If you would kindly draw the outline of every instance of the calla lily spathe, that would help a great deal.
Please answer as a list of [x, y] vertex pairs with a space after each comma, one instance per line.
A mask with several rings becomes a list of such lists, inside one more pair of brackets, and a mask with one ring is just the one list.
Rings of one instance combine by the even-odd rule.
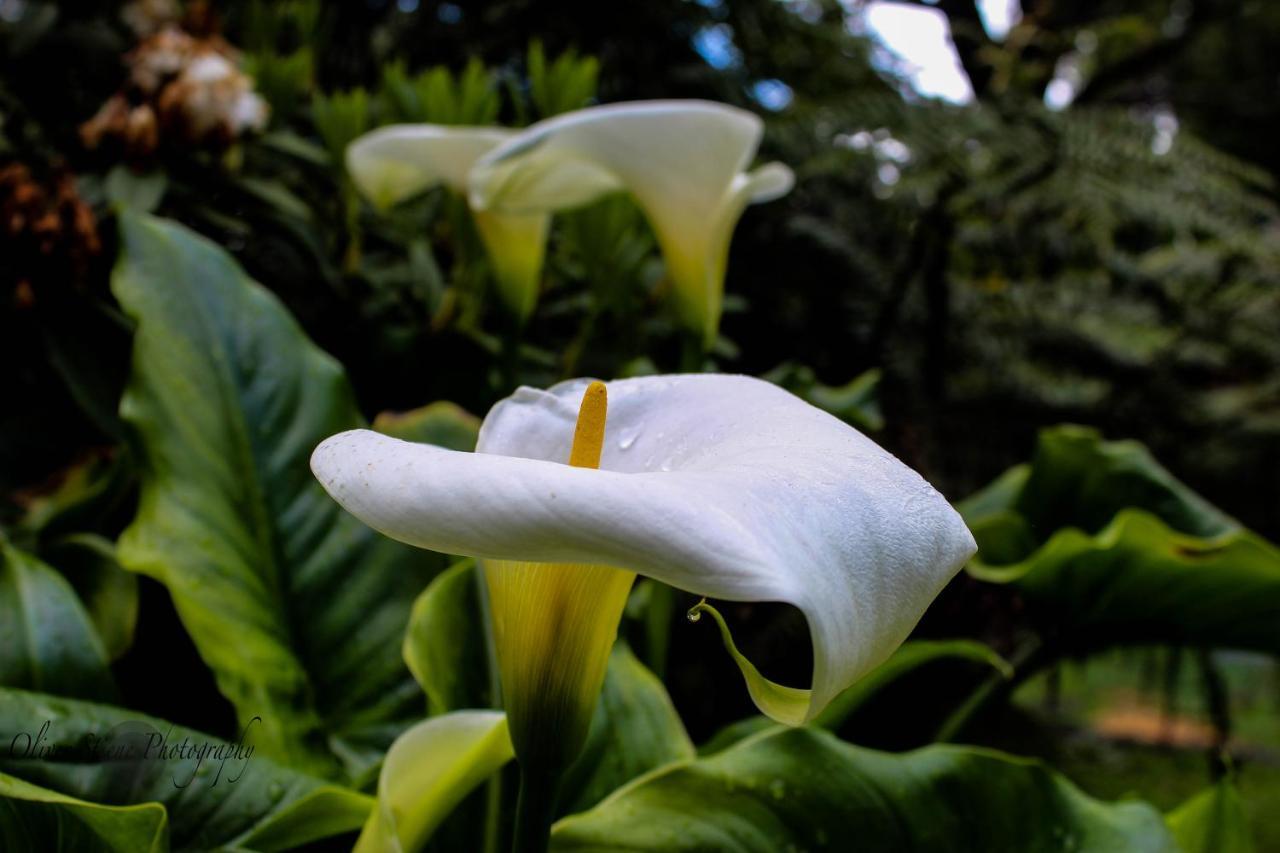
[[[512, 137], [515, 132], [501, 128], [418, 124], [386, 126], [361, 136], [348, 147], [346, 154], [347, 169], [358, 189], [376, 206], [386, 208], [438, 184], [466, 197], [469, 173], [477, 160]], [[472, 217], [488, 255], [502, 301], [521, 321], [529, 316], [536, 301], [545, 252], [550, 215], [545, 213], [513, 214], [472, 209]]]
[[796, 724], [812, 719], [832, 698], [885, 659], [904, 640], [932, 599], [975, 551], [974, 541], [956, 511], [921, 477], [853, 428], [770, 383], [742, 376], [684, 375], [646, 377], [608, 382], [609, 414], [598, 471], [568, 466], [578, 408], [588, 381], [572, 380], [544, 391], [524, 387], [494, 407], [484, 421], [476, 454], [404, 442], [362, 429], [325, 440], [313, 454], [312, 468], [329, 493], [354, 515], [393, 538], [421, 547], [492, 560], [616, 567], [644, 574], [699, 595], [729, 600], [788, 602], [806, 616], [815, 655], [812, 689], [783, 688], [765, 681], [743, 660], [739, 660], [760, 709], [781, 722]]
[[786, 194], [794, 182], [789, 168], [776, 162], [746, 173], [761, 139], [763, 124], [754, 114], [722, 104], [697, 100], [627, 102], [579, 110], [537, 123], [482, 156], [470, 175], [470, 196], [473, 209], [531, 215], [585, 204], [608, 192], [623, 190], [631, 193], [645, 213], [661, 246], [679, 316], [708, 345], [714, 340], [719, 324], [729, 243], [737, 221], [748, 203], [766, 201]]

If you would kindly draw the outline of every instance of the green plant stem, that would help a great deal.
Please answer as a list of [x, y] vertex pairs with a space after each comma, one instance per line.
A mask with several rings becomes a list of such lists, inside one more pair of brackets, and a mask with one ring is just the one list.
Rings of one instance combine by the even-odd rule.
[[[488, 588], [482, 567], [477, 560], [473, 576], [478, 589], [478, 599], [482, 624], [486, 627], [484, 632], [486, 660], [489, 677], [489, 703], [492, 708], [502, 709], [501, 683], [495, 643], [493, 636], [491, 610]], [[503, 771], [495, 772], [487, 782], [486, 813], [483, 847], [484, 853], [498, 853], [501, 834], [501, 821], [503, 794]]]
[[500, 354], [500, 360], [501, 380], [504, 384], [503, 393], [509, 393], [520, 385], [520, 348], [523, 340], [524, 330], [522, 323], [517, 323], [502, 337], [502, 348]]
[[695, 334], [688, 333], [683, 336], [680, 369], [680, 373], [698, 373], [703, 371], [706, 353], [702, 340]]
[[645, 646], [646, 662], [650, 669], [660, 678], [665, 677], [671, 622], [675, 611], [676, 591], [672, 588], [657, 581], [650, 581], [650, 595], [645, 617]]
[[559, 774], [526, 769], [522, 766], [520, 776], [520, 787], [517, 803], [512, 853], [546, 853], [549, 846], [550, 833], [561, 781]]

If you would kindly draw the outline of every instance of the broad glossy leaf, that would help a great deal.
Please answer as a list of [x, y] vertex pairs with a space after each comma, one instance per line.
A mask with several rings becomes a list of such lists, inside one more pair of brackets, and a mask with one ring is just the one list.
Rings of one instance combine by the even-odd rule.
[[815, 726], [837, 732], [853, 714], [889, 685], [935, 663], [963, 661], [982, 665], [987, 671], [994, 670], [1007, 679], [1013, 675], [1012, 667], [992, 649], [978, 642], [965, 640], [937, 641], [917, 640], [903, 644], [886, 662], [838, 696], [814, 721]]
[[[912, 640], [902, 645], [888, 660], [840, 694], [810, 725], [842, 734], [857, 742], [857, 731], [845, 731], [859, 711], [891, 688], [931, 670], [934, 665], [954, 666], [959, 663], [977, 664], [985, 675], [992, 670], [1005, 678], [1012, 677], [1012, 667], [993, 650], [979, 642], [967, 640], [934, 641], [930, 640]], [[699, 748], [699, 754], [708, 755], [718, 752], [750, 736], [775, 726], [767, 717], [752, 716], [726, 726]], [[911, 693], [912, 702], [925, 691]], [[946, 715], [947, 707], [936, 708], [939, 714]], [[921, 732], [923, 743], [929, 733]]]
[[58, 694], [100, 699], [114, 699], [115, 689], [108, 667], [107, 653], [88, 614], [70, 584], [54, 569], [33, 556], [14, 547], [0, 536], [0, 686], [32, 689]]
[[431, 444], [455, 450], [468, 452], [474, 450], [480, 427], [480, 419], [451, 402], [439, 401], [405, 412], [383, 412], [376, 417], [372, 426], [375, 430], [402, 440]]
[[1244, 807], [1236, 788], [1229, 781], [1224, 781], [1198, 794], [1167, 815], [1166, 820], [1183, 853], [1253, 853], [1254, 845], [1245, 816]]
[[566, 775], [559, 808], [560, 814], [570, 814], [590, 808], [626, 782], [665, 764], [692, 758], [695, 753], [694, 747], [662, 683], [638, 660], [625, 643], [619, 642], [613, 648], [605, 681], [583, 752]]
[[66, 578], [78, 595], [94, 625], [110, 660], [115, 661], [131, 646], [137, 621], [139, 601], [137, 576], [119, 566], [114, 543], [96, 534], [72, 534], [45, 546], [43, 553], [53, 566]]
[[[125, 709], [17, 690], [0, 689], [0, 771], [72, 797], [119, 807], [158, 801], [168, 812], [174, 850], [206, 850], [220, 846], [249, 848], [260, 851], [280, 850], [360, 828], [373, 806], [372, 798], [280, 766], [258, 753], [235, 752], [239, 737], [231, 743]], [[207, 743], [210, 749], [202, 760], [189, 750], [187, 757], [158, 758], [161, 741], [170, 749], [186, 741], [192, 751]], [[260, 728], [251, 724], [243, 744], [251, 747]]]
[[[483, 597], [482, 579], [474, 570], [474, 561], [465, 558], [434, 579], [415, 602], [403, 648], [405, 660], [426, 695], [428, 712], [432, 717], [457, 711], [495, 708], [499, 704], [497, 673], [493, 661]], [[500, 835], [505, 800], [509, 812], [517, 793], [515, 773], [511, 771], [489, 782], [486, 791], [478, 792], [458, 804], [443, 826], [432, 832], [431, 850], [480, 849], [488, 835]], [[387, 790], [387, 796], [411, 796], [411, 792]]]
[[473, 788], [511, 761], [514, 754], [504, 714], [496, 710], [456, 711], [433, 717], [411, 728], [398, 738], [388, 752], [379, 777], [377, 805], [364, 827], [355, 849], [357, 853], [398, 853], [420, 849], [438, 826]]
[[878, 369], [867, 370], [840, 387], [821, 384], [811, 367], [786, 361], [761, 377], [792, 391], [814, 405], [827, 411], [859, 429], [868, 432], [877, 432], [884, 428], [884, 419], [878, 397], [881, 373]]
[[1205, 502], [1163, 469], [1141, 446], [1130, 442], [1105, 443], [1095, 431], [1077, 427], [1061, 427], [1043, 432], [1032, 464], [1015, 468], [959, 506], [980, 546], [969, 572], [987, 581], [1014, 584], [1058, 637], [1087, 649], [1117, 642], [1171, 642], [1280, 652], [1280, 551]]
[[27, 497], [23, 502], [25, 512], [13, 530], [13, 538], [24, 546], [31, 544], [29, 550], [38, 551], [43, 545], [69, 535], [111, 526], [111, 516], [119, 511], [128, 498], [131, 480], [127, 455], [110, 450], [92, 452], [59, 472], [55, 486]]
[[404, 660], [427, 696], [428, 714], [435, 715], [459, 710], [497, 707], [498, 698], [495, 693], [481, 591], [473, 560], [467, 559], [459, 562], [434, 579], [415, 602], [403, 646]]
[[13, 851], [26, 850], [48, 853], [97, 853], [102, 850], [117, 853], [162, 853], [169, 850], [167, 816], [164, 807], [155, 802], [130, 806], [109, 806], [88, 802], [37, 786], [0, 772], [0, 849]]
[[[953, 667], [958, 663], [977, 665], [986, 674], [993, 669], [1006, 679], [1012, 675], [1012, 667], [992, 649], [972, 640], [909, 640], [881, 664], [835, 698], [814, 720], [811, 725], [841, 734], [861, 744], [855, 724], [850, 723], [858, 717], [858, 712], [891, 690], [907, 683], [914, 686], [918, 680], [932, 674], [934, 665]], [[724, 727], [698, 748], [698, 755], [709, 756], [762, 731], [778, 726], [767, 717], [758, 715], [740, 720]], [[922, 685], [922, 690], [908, 690], [911, 702], [918, 703], [918, 697], [934, 685]], [[933, 732], [925, 728], [913, 745], [928, 743]], [[947, 714], [947, 706], [931, 708], [940, 716], [940, 724]]]
[[805, 728], [765, 732], [719, 754], [645, 776], [612, 795], [592, 811], [561, 820], [553, 830], [553, 851], [686, 851], [731, 850], [740, 853], [770, 853], [781, 850], [929, 851], [1025, 851], [1029, 850], [1172, 851], [1178, 850], [1158, 811], [1139, 802], [1105, 803], [1092, 799], [1044, 765], [983, 750], [936, 746], [904, 754], [889, 754], [851, 746], [820, 730]]
[[420, 714], [418, 690], [400, 657], [400, 643], [414, 597], [442, 566], [442, 558], [392, 542], [364, 526], [332, 502], [309, 472], [308, 459], [319, 440], [362, 423], [341, 367], [311, 343], [276, 298], [248, 277], [222, 249], [174, 223], [125, 213], [120, 221], [121, 254], [111, 282], [118, 301], [136, 324], [132, 375], [120, 408], [137, 441], [142, 483], [138, 515], [120, 539], [119, 558], [127, 568], [150, 575], [168, 586], [180, 617], [243, 722], [260, 715], [259, 746], [264, 753], [320, 775], [337, 775], [339, 758], [351, 778], [367, 773], [391, 739]]

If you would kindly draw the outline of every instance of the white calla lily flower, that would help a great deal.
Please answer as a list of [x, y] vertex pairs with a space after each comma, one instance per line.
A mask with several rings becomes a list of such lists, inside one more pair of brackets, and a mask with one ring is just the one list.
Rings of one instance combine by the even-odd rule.
[[[771, 684], [735, 652], [753, 697], [766, 714], [791, 725], [811, 720], [836, 695], [888, 657], [907, 636], [931, 601], [975, 551], [975, 542], [957, 513], [926, 481], [860, 432], [770, 383], [743, 376], [683, 375], [627, 379], [607, 383], [609, 411], [598, 409], [599, 471], [563, 464], [579, 454], [590, 394], [577, 421], [588, 380], [573, 380], [544, 391], [523, 387], [487, 414], [475, 454], [400, 441], [362, 429], [325, 440], [313, 454], [312, 468], [329, 493], [349, 511], [387, 535], [415, 546], [486, 559], [506, 691], [511, 701], [508, 671], [574, 641], [572, 620], [590, 620], [595, 607], [608, 629], [577, 631], [608, 654], [632, 571], [702, 596], [728, 600], [791, 603], [807, 617], [814, 653], [813, 687], [804, 690]], [[502, 620], [525, 625], [503, 648]], [[518, 584], [503, 588], [511, 562], [521, 560]], [[520, 721], [508, 703], [517, 754], [521, 756]], [[548, 598], [536, 589], [539, 577], [560, 591]], [[541, 618], [541, 640], [525, 629]]]
[[678, 312], [683, 320], [709, 346], [718, 330], [729, 244], [735, 226], [747, 204], [775, 199], [789, 191], [794, 181], [790, 168], [776, 162], [746, 173], [762, 137], [763, 124], [756, 115], [721, 103], [693, 100], [622, 103], [579, 110], [536, 123], [480, 158], [470, 176], [470, 196], [473, 209], [519, 214], [545, 213], [585, 204], [606, 193], [621, 190], [631, 193], [646, 215], [661, 246]]
[[[516, 131], [500, 128], [418, 124], [386, 126], [361, 136], [348, 147], [346, 154], [347, 169], [358, 189], [375, 205], [384, 209], [439, 184], [466, 198], [469, 173], [477, 160], [512, 137]], [[490, 260], [500, 296], [509, 309], [522, 320], [530, 314], [536, 301], [545, 252], [550, 215], [545, 213], [510, 214], [472, 209], [473, 219]]]

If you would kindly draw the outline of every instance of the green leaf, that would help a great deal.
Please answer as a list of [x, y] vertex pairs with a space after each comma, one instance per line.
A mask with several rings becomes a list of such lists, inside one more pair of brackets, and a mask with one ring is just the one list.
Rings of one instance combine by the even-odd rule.
[[167, 187], [167, 178], [164, 172], [159, 170], [146, 173], [137, 173], [126, 165], [117, 165], [107, 173], [104, 183], [104, 191], [108, 200], [118, 205], [143, 213], [151, 212], [160, 204]]
[[875, 369], [868, 370], [841, 386], [822, 385], [811, 367], [785, 362], [761, 377], [791, 391], [812, 404], [838, 417], [856, 428], [868, 432], [876, 432], [884, 428], [884, 418], [879, 402], [880, 371]]
[[[281, 850], [360, 828], [373, 806], [372, 798], [280, 766], [251, 749], [261, 724], [250, 724], [247, 737], [228, 742], [125, 709], [17, 690], [0, 689], [0, 768], [1, 772], [76, 798], [118, 807], [159, 802], [168, 813], [173, 847], [179, 850], [204, 850], [225, 846], [267, 851]], [[187, 755], [160, 758], [160, 737], [170, 750], [188, 743]]]
[[366, 823], [355, 849], [356, 853], [398, 853], [420, 849], [439, 825], [473, 788], [497, 771], [514, 757], [505, 715], [497, 711], [456, 711], [431, 718], [404, 732], [389, 750], [379, 778], [377, 806]]
[[579, 58], [573, 49], [562, 53], [548, 66], [541, 41], [535, 40], [530, 43], [526, 61], [530, 87], [529, 95], [539, 117], [545, 118], [587, 106], [596, 93], [599, 63], [594, 57]]
[[905, 754], [888, 754], [852, 746], [818, 730], [803, 728], [768, 731], [715, 756], [673, 766], [636, 780], [589, 812], [564, 819], [555, 826], [552, 848], [558, 851], [685, 851], [730, 850], [749, 853], [789, 850], [929, 851], [1062, 850], [1173, 851], [1177, 849], [1158, 811], [1137, 801], [1111, 804], [1092, 799], [1042, 764], [985, 750], [935, 746]]
[[91, 619], [109, 659], [115, 661], [132, 645], [139, 607], [137, 576], [119, 566], [114, 543], [96, 534], [82, 533], [56, 540], [44, 549], [45, 556], [71, 584]]
[[1172, 477], [1139, 445], [1129, 442], [1104, 443], [1096, 432], [1078, 427], [1061, 427], [1043, 432], [1033, 463], [1010, 471], [959, 507], [979, 543], [979, 554], [969, 567], [970, 574], [984, 580], [1015, 585], [1043, 622], [1061, 640], [1088, 649], [1115, 643], [1181, 643], [1280, 652], [1280, 635], [1275, 626], [1275, 613], [1280, 610], [1280, 550], [1221, 513]]
[[164, 807], [156, 802], [131, 806], [107, 806], [88, 802], [39, 787], [0, 772], [0, 849], [77, 853], [112, 851], [116, 853], [161, 853], [168, 850], [167, 816]]
[[464, 560], [456, 564], [436, 578], [415, 602], [403, 646], [404, 660], [427, 696], [428, 713], [436, 715], [458, 710], [496, 707], [498, 697], [494, 695], [487, 630], [479, 585], [481, 579], [474, 570], [474, 560]]
[[56, 486], [26, 500], [24, 513], [12, 531], [15, 542], [36, 551], [53, 540], [83, 531], [109, 525], [111, 516], [117, 512], [128, 496], [131, 480], [125, 455], [112, 452], [92, 453], [59, 472]]
[[[1240, 528], [1238, 524], [1184, 485], [1154, 459], [1145, 447], [1134, 441], [1105, 442], [1096, 430], [1070, 424], [1042, 430], [1031, 464], [1025, 470], [1022, 465], [998, 479], [991, 486], [960, 504], [961, 513], [986, 515], [1001, 509], [1020, 515], [1041, 542], [1061, 527], [1076, 527], [1088, 532], [1099, 532], [1123, 509], [1141, 509], [1162, 520], [1170, 528], [1189, 535], [1207, 538]], [[985, 492], [994, 488], [997, 494], [994, 498]]]
[[565, 777], [561, 793], [559, 813], [575, 813], [592, 807], [613, 791], [630, 780], [663, 765], [692, 758], [696, 753], [681, 720], [661, 682], [635, 656], [623, 642], [618, 642], [612, 651], [605, 682], [583, 751]]
[[[812, 726], [843, 734], [856, 714], [889, 688], [930, 670], [932, 666], [940, 664], [951, 666], [959, 662], [978, 664], [986, 673], [993, 669], [1005, 679], [1013, 675], [1011, 665], [983, 643], [967, 640], [934, 641], [913, 639], [897, 649], [889, 659], [841, 693], [811, 722]], [[699, 754], [711, 755], [762, 731], [777, 726], [769, 718], [759, 715], [737, 721], [721, 730], [699, 748]], [[912, 692], [913, 699], [920, 694]]]
[[408, 441], [431, 444], [455, 450], [469, 452], [474, 450], [480, 427], [480, 420], [455, 404], [444, 401], [439, 401], [405, 412], [382, 412], [373, 421], [373, 429], [393, 437]]
[[345, 172], [345, 151], [350, 143], [370, 128], [370, 106], [368, 94], [362, 87], [349, 90], [329, 93], [315, 93], [312, 97], [312, 121], [329, 154], [331, 163]]
[[400, 658], [400, 644], [413, 599], [444, 563], [444, 558], [391, 541], [367, 528], [332, 502], [311, 474], [307, 460], [324, 437], [363, 425], [340, 365], [310, 343], [277, 298], [255, 283], [218, 247], [176, 224], [141, 216], [120, 217], [121, 253], [111, 284], [122, 307], [136, 322], [132, 375], [120, 408], [136, 439], [142, 479], [138, 514], [119, 542], [120, 563], [165, 583], [189, 634], [243, 723], [261, 716], [260, 747], [264, 753], [318, 775], [335, 776], [339, 759], [352, 779], [367, 773], [396, 734], [421, 714], [417, 688]]
[[917, 640], [906, 643], [897, 649], [889, 659], [836, 697], [813, 721], [814, 726], [838, 732], [850, 717], [888, 686], [935, 663], [965, 661], [979, 664], [989, 671], [993, 669], [1005, 678], [1013, 677], [1012, 667], [992, 649], [979, 642], [966, 640], [936, 641]]
[[1166, 816], [1166, 820], [1183, 853], [1253, 853], [1254, 846], [1245, 817], [1243, 804], [1233, 784], [1223, 780], [1213, 787], [1198, 794]]
[[107, 654], [90, 618], [69, 583], [55, 570], [35, 557], [17, 549], [0, 536], [0, 686], [27, 688], [53, 693], [103, 699], [115, 698], [115, 689], [108, 667]]

